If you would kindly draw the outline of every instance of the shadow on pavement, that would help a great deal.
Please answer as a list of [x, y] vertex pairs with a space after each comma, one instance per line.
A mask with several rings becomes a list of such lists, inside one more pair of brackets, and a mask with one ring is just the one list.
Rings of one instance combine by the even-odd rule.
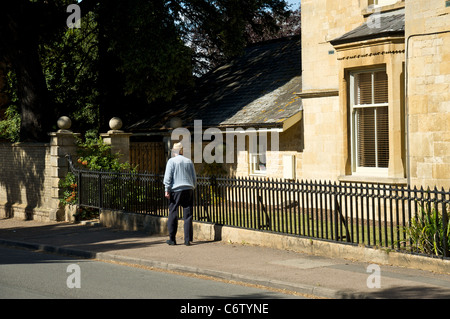
[[37, 226], [35, 221], [28, 226], [22, 222], [20, 227], [14, 227], [2, 228], [1, 224], [3, 219], [0, 219], [0, 238], [6, 240], [21, 242], [27, 242], [76, 249], [91, 251], [97, 253], [118, 250], [126, 250], [140, 248], [147, 248], [156, 245], [165, 243], [164, 239], [160, 237], [153, 237], [142, 232], [132, 231], [125, 231], [106, 228], [100, 226], [96, 227], [69, 223], [55, 223], [47, 224], [43, 223]]

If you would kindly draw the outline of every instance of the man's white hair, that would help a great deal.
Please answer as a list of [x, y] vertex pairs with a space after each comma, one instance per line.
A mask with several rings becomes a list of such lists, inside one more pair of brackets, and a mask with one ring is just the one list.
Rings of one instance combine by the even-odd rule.
[[179, 143], [175, 143], [172, 148], [172, 154], [175, 155], [179, 155], [181, 152], [182, 154], [183, 146], [181, 142], [177, 142]]
[[179, 150], [183, 149], [183, 146], [181, 142], [176, 143], [174, 144], [172, 149], [175, 150]]

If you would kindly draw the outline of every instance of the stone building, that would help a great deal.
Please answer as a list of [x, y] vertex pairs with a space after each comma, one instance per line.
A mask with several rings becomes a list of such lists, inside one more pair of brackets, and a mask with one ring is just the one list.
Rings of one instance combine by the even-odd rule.
[[450, 188], [450, 54], [450, 2], [446, 0], [350, 0], [346, 1], [324, 0], [302, 0], [302, 34], [296, 52], [278, 51], [285, 40], [250, 48], [243, 57], [219, 68], [204, 78], [197, 90], [179, 100], [158, 120], [145, 119], [130, 128], [137, 136], [144, 131], [170, 132], [171, 117], [182, 119], [181, 125], [192, 128], [193, 119], [203, 120], [204, 128], [255, 127], [279, 133], [279, 149], [265, 151], [263, 169], [253, 169], [260, 153], [253, 154], [249, 147], [238, 153], [235, 164], [228, 167], [228, 173], [239, 176], [252, 175], [313, 180], [343, 181], [438, 187]]
[[450, 188], [450, 72], [449, 68], [450, 32], [450, 2], [443, 0], [414, 0], [408, 1], [386, 0], [353, 0], [345, 1], [319, 0], [302, 0], [302, 91], [299, 95], [303, 101], [304, 149], [302, 155], [302, 178], [418, 185]]

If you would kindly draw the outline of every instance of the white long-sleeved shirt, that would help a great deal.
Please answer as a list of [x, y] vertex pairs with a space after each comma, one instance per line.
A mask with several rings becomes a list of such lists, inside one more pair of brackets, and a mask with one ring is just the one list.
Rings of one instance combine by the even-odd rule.
[[170, 158], [167, 163], [164, 178], [165, 192], [171, 192], [169, 191], [175, 192], [184, 190], [189, 189], [195, 189], [197, 181], [195, 170], [193, 162], [189, 159], [181, 155], [177, 155], [177, 156]]

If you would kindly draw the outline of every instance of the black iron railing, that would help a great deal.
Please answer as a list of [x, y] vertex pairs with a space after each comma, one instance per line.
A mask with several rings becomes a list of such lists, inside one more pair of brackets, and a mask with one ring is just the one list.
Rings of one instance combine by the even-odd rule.
[[[389, 185], [361, 183], [343, 183], [316, 181], [288, 181], [280, 179], [273, 179], [242, 177], [198, 177], [194, 207], [194, 220], [230, 226], [295, 235], [334, 241], [412, 251], [433, 255], [449, 257], [449, 243], [450, 227], [448, 221], [448, 213], [450, 205], [450, 190], [428, 189]], [[163, 176], [145, 173], [92, 171], [75, 168], [69, 158], [71, 170], [78, 180], [78, 206], [110, 210], [119, 210], [161, 216], [168, 216], [168, 202], [164, 196]]]

